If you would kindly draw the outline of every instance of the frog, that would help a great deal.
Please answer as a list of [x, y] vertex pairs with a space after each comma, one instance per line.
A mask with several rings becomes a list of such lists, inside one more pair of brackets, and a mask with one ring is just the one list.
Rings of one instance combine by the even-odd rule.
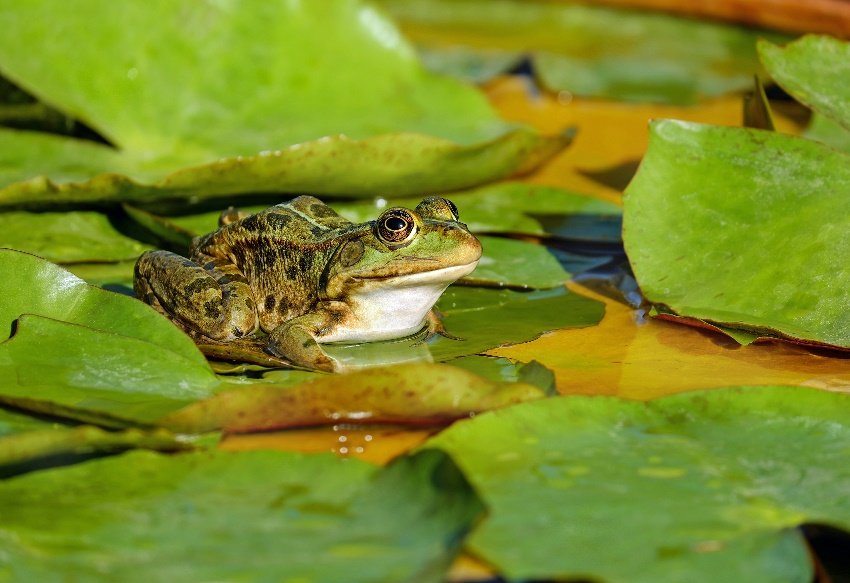
[[161, 313], [199, 342], [206, 338], [222, 344], [257, 335], [264, 336], [264, 350], [299, 367], [326, 372], [341, 372], [341, 365], [320, 346], [327, 343], [358, 343], [398, 339], [412, 336], [427, 339], [439, 333], [450, 338], [433, 306], [447, 287], [474, 270], [482, 254], [482, 244], [459, 219], [457, 206], [446, 198], [429, 195], [413, 209], [398, 206], [384, 209], [376, 220], [352, 223], [314, 196], [302, 195], [254, 214], [229, 209], [220, 215], [218, 229], [192, 239], [188, 258], [167, 250], [148, 250], [138, 258], [134, 271], [134, 290], [137, 297]]

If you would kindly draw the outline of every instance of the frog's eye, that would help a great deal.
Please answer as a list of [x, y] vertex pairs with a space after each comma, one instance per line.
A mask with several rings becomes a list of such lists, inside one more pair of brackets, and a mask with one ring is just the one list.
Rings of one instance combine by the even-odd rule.
[[379, 218], [376, 225], [377, 234], [380, 239], [389, 246], [393, 248], [403, 246], [409, 243], [414, 239], [418, 229], [416, 217], [409, 210], [402, 208], [391, 208], [384, 212]]
[[446, 221], [450, 220], [455, 221], [459, 220], [458, 210], [455, 204], [449, 200], [434, 195], [423, 200], [415, 209], [423, 218]]

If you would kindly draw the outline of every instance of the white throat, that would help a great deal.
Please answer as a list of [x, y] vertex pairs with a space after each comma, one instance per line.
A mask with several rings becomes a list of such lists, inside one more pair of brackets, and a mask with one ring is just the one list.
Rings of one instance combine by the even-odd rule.
[[328, 337], [323, 337], [322, 342], [361, 342], [385, 340], [399, 338], [416, 333], [423, 327], [427, 315], [446, 288], [457, 279], [472, 272], [477, 265], [477, 261], [470, 264], [452, 267], [394, 278], [390, 281], [385, 280], [365, 281], [363, 286], [350, 295], [347, 302], [358, 324], [352, 327], [347, 327]]

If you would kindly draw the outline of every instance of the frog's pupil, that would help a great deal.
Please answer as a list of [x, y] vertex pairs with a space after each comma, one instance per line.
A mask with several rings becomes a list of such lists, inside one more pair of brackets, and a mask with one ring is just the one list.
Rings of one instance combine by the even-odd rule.
[[394, 231], [399, 231], [403, 230], [406, 226], [406, 222], [402, 219], [397, 217], [391, 217], [386, 220], [385, 225], [389, 230]]

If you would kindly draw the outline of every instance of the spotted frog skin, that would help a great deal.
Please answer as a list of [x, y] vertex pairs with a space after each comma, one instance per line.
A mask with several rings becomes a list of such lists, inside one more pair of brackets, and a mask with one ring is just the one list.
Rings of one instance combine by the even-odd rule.
[[326, 354], [319, 343], [376, 341], [403, 337], [422, 331], [427, 323], [429, 336], [444, 330], [431, 308], [447, 286], [474, 269], [482, 253], [481, 244], [458, 219], [457, 207], [445, 198], [428, 197], [413, 210], [397, 207], [385, 210], [377, 220], [354, 225], [313, 196], [302, 196], [252, 215], [230, 209], [221, 215], [219, 229], [194, 239], [189, 259], [167, 251], [147, 251], [135, 264], [135, 294], [185, 330], [225, 343], [253, 334], [260, 329], [268, 333], [267, 351], [298, 366], [327, 371], [339, 370], [339, 364]]

